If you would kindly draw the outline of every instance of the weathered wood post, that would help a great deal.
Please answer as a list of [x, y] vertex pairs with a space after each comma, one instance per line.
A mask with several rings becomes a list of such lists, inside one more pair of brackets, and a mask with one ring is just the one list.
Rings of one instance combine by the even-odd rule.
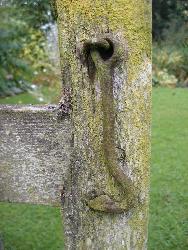
[[65, 249], [146, 249], [147, 236], [148, 208], [149, 165], [150, 153], [150, 115], [151, 93], [151, 2], [147, 0], [95, 0], [55, 0], [58, 20], [62, 74], [65, 93], [71, 93], [71, 101], [72, 105], [71, 118], [73, 129], [73, 136], [72, 140], [73, 152], [70, 167], [64, 182], [64, 192], [62, 196], [63, 208], [63, 217], [65, 233]]
[[23, 202], [57, 205], [61, 199], [65, 237], [65, 249], [146, 249], [147, 237], [149, 169], [150, 144], [151, 64], [150, 60], [151, 44], [151, 36], [150, 1], [144, 0], [119, 0], [115, 1], [89, 0], [55, 0], [58, 17], [61, 62], [64, 90], [61, 106], [63, 116], [58, 119], [56, 113], [57, 107], [37, 106], [0, 106], [0, 201]]

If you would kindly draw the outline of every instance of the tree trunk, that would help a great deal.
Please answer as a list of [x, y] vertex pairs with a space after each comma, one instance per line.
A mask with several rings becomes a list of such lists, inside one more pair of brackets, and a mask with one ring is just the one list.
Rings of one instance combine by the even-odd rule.
[[71, 93], [71, 121], [73, 125], [73, 153], [69, 170], [66, 180], [64, 190], [63, 216], [65, 233], [65, 249], [146, 249], [148, 214], [148, 197], [150, 146], [151, 70], [150, 54], [151, 50], [151, 10], [150, 1], [144, 0], [106, 0], [76, 0], [56, 0], [58, 20], [61, 63], [64, 93]]

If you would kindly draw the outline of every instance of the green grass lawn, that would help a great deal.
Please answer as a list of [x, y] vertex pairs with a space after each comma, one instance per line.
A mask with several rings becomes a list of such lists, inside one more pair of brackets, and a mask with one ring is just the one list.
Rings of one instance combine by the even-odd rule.
[[149, 250], [171, 250], [175, 249], [180, 250], [184, 250], [188, 249], [188, 89], [159, 89], [161, 88], [153, 90], [153, 110], [152, 133], [152, 157], [151, 180], [150, 216], [149, 231]]
[[0, 203], [0, 235], [2, 235], [5, 247], [5, 250], [57, 250], [62, 249], [63, 242], [62, 235], [62, 227], [61, 220], [60, 209], [46, 206], [36, 206], [32, 205], [20, 204]]
[[[187, 189], [188, 177], [188, 89], [165, 89], [159, 88], [153, 90], [153, 110], [152, 133], [152, 157], [151, 180], [150, 220], [149, 227], [149, 250], [184, 250], [188, 249], [188, 193]], [[39, 250], [53, 250], [62, 249], [62, 241], [61, 222], [59, 209], [42, 206], [21, 205], [2, 203], [0, 205], [0, 231], [4, 239], [6, 250], [30, 250], [34, 249]]]
[[41, 104], [58, 103], [59, 96], [61, 92], [61, 86], [57, 85], [54, 87], [55, 86], [50, 87], [46, 86], [37, 86], [37, 89], [33, 91], [26, 92], [18, 95], [10, 96], [4, 98], [0, 98], [0, 104]]

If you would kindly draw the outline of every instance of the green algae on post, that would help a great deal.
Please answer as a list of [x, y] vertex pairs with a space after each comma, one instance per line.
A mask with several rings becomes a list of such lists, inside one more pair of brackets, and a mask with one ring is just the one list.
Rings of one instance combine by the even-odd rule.
[[[64, 87], [71, 89], [72, 97], [72, 106], [71, 119], [73, 127], [73, 148], [72, 163], [70, 169], [69, 177], [65, 183], [65, 202], [63, 206], [63, 211], [65, 234], [65, 244], [67, 249], [145, 249], [147, 239], [148, 197], [150, 148], [151, 71], [151, 10], [150, 1], [140, 0], [95, 1], [87, 0], [83, 1], [57, 0], [56, 5], [58, 16], [59, 38], [61, 58], [62, 76]], [[120, 44], [121, 61], [111, 72], [99, 67], [89, 60], [90, 66], [84, 59], [84, 45], [89, 41], [93, 43], [109, 36]], [[118, 203], [126, 198], [132, 200], [131, 194], [136, 194], [137, 206], [129, 204], [126, 212], [116, 213], [111, 210], [108, 214], [104, 210], [101, 201], [107, 199], [106, 194], [115, 199]], [[109, 165], [116, 166], [125, 174], [130, 181], [131, 185], [130, 191], [125, 191], [110, 170]], [[108, 89], [102, 79], [106, 74], [113, 79], [113, 89]], [[87, 202], [96, 200], [95, 204]], [[88, 57], [92, 57], [92, 53], [89, 53]], [[103, 50], [107, 50], [104, 45]], [[126, 206], [125, 202], [122, 207]]]

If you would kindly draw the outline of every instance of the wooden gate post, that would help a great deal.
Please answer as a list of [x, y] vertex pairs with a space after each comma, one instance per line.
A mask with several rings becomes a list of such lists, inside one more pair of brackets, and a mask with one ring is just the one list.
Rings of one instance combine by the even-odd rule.
[[71, 98], [72, 109], [71, 114], [71, 120], [73, 127], [73, 151], [70, 168], [65, 179], [63, 198], [63, 211], [65, 235], [65, 249], [146, 249], [148, 214], [148, 197], [150, 146], [151, 70], [151, 1], [147, 0], [55, 0], [58, 23], [62, 73], [64, 88], [65, 89], [62, 103]]

